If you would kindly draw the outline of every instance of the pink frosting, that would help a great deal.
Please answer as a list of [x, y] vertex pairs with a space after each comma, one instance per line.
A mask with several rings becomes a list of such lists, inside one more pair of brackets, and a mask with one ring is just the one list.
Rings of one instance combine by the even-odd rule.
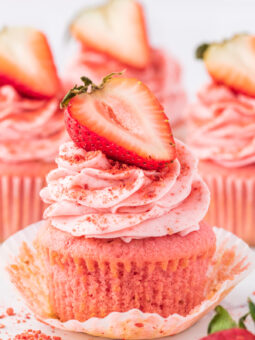
[[31, 160], [40, 160], [53, 161], [57, 154], [59, 145], [67, 139], [63, 119], [63, 114], [59, 109], [59, 99], [55, 98], [50, 100], [37, 100], [21, 97], [12, 86], [7, 85], [0, 87], [0, 159], [9, 162], [15, 162]]
[[101, 238], [111, 238], [120, 237], [127, 241], [134, 238], [156, 237], [181, 232], [185, 235], [190, 232], [199, 229], [199, 223], [206, 214], [209, 203], [209, 193], [206, 186], [197, 173], [197, 161], [185, 145], [177, 140], [177, 159], [171, 164], [160, 171], [150, 171], [108, 160], [102, 152], [87, 152], [83, 149], [76, 147], [72, 141], [62, 145], [57, 160], [58, 168], [50, 172], [47, 178], [48, 186], [41, 191], [41, 196], [44, 202], [51, 205], [45, 211], [44, 218], [49, 219], [54, 227], [70, 233], [75, 236], [81, 236]]
[[198, 94], [198, 99], [196, 103], [192, 105], [189, 111], [190, 116], [195, 126], [195, 128], [190, 139], [190, 145], [197, 156], [201, 159], [208, 159], [227, 167], [241, 167], [255, 163], [255, 99], [241, 94], [237, 94], [233, 92], [225, 86], [212, 83], [203, 88]]
[[99, 83], [104, 76], [112, 72], [117, 72], [125, 70], [125, 77], [131, 77], [139, 79], [147, 85], [156, 96], [164, 107], [166, 113], [170, 119], [172, 124], [178, 124], [182, 119], [182, 115], [187, 104], [187, 98], [181, 82], [181, 69], [179, 63], [171, 56], [165, 52], [159, 49], [152, 49], [151, 56], [151, 62], [149, 66], [142, 70], [127, 66], [108, 56], [103, 54], [91, 51], [81, 51], [73, 62], [69, 66], [66, 71], [66, 84], [68, 89], [75, 84], [80, 84], [80, 77], [84, 75], [92, 79], [94, 82]]

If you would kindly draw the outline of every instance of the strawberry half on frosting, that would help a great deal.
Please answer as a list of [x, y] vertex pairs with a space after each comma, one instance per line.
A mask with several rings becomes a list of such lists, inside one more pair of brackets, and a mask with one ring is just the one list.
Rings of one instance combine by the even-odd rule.
[[111, 74], [103, 79], [101, 85], [97, 86], [89, 79], [85, 77], [81, 78], [84, 84], [80, 86], [76, 86], [68, 92], [62, 102], [62, 107], [66, 106], [65, 117], [67, 129], [72, 139], [78, 146], [90, 151], [100, 150], [105, 153], [108, 157], [146, 169], [158, 169], [174, 160], [176, 156], [176, 151], [173, 137], [169, 123], [162, 107], [159, 102], [150, 90], [141, 82], [133, 78], [124, 78], [116, 77], [116, 74]]
[[101, 7], [87, 9], [81, 12], [71, 25], [70, 30], [74, 37], [80, 41], [86, 48], [107, 54], [128, 65], [133, 67], [142, 68], [146, 67], [150, 59], [150, 48], [148, 42], [145, 21], [142, 7], [138, 2], [131, 0], [111, 0]]
[[215, 82], [225, 85], [233, 90], [250, 96], [255, 97], [255, 36], [243, 34], [244, 35], [235, 35], [232, 39], [225, 40], [221, 43], [204, 44], [198, 47], [196, 54], [197, 58], [200, 58], [204, 60], [207, 70]]
[[27, 27], [5, 27], [0, 33], [0, 85], [12, 85], [19, 92], [23, 95], [34, 98], [43, 99], [53, 98], [57, 93], [60, 87], [60, 82], [57, 73], [53, 58], [47, 39], [43, 33], [35, 29]]

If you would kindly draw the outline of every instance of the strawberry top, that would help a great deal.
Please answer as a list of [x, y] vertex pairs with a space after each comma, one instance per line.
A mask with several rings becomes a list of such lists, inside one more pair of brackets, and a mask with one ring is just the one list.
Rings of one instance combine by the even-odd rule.
[[102, 150], [108, 157], [146, 169], [158, 169], [175, 159], [176, 155], [175, 145], [170, 126], [162, 107], [156, 98], [144, 84], [133, 78], [120, 78], [112, 77], [117, 74], [111, 74], [104, 78], [100, 86], [93, 84], [91, 80], [85, 77], [81, 78], [84, 84], [80, 86], [76, 86], [68, 92], [62, 102], [62, 107], [66, 105], [65, 116], [67, 129], [72, 139], [78, 146], [90, 151]]
[[232, 38], [219, 43], [204, 44], [198, 47], [196, 52], [196, 56], [204, 60], [207, 69], [213, 80], [218, 83], [223, 84], [228, 87], [237, 92], [245, 94], [249, 96], [255, 97], [255, 36], [243, 34], [244, 35], [236, 35]]

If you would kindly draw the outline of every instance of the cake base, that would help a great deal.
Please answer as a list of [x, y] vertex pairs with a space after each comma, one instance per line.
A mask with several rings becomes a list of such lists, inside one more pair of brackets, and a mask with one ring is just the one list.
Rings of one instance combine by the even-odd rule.
[[76, 237], [52, 227], [48, 222], [39, 232], [36, 243], [41, 259], [44, 264], [50, 296], [50, 302], [54, 315], [63, 322], [74, 319], [84, 321], [92, 317], [102, 318], [113, 312], [124, 312], [136, 308], [145, 313], [156, 313], [164, 317], [177, 313], [185, 316], [196, 306], [200, 304], [205, 297], [207, 277], [207, 271], [216, 246], [216, 239], [211, 227], [201, 223], [201, 229], [184, 237], [176, 234], [169, 236], [133, 240], [128, 244], [119, 239], [88, 239], [84, 237]]

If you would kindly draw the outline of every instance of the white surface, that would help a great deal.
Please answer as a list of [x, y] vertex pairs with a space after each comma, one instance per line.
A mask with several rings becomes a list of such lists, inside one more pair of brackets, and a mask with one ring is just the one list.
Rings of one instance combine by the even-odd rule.
[[[199, 86], [206, 81], [207, 76], [202, 62], [195, 61], [194, 56], [194, 50], [196, 46], [202, 42], [215, 40], [230, 36], [239, 32], [255, 32], [254, 16], [255, 10], [255, 0], [140, 0], [145, 5], [151, 41], [153, 45], [164, 47], [170, 51], [179, 58], [184, 68], [184, 78], [187, 89], [190, 93], [194, 93]], [[63, 69], [68, 53], [69, 46], [64, 41], [64, 37], [66, 30], [68, 24], [80, 8], [90, 5], [103, 2], [102, 0], [0, 0], [0, 25], [33, 25], [45, 31], [48, 35], [56, 56], [60, 69]]]

